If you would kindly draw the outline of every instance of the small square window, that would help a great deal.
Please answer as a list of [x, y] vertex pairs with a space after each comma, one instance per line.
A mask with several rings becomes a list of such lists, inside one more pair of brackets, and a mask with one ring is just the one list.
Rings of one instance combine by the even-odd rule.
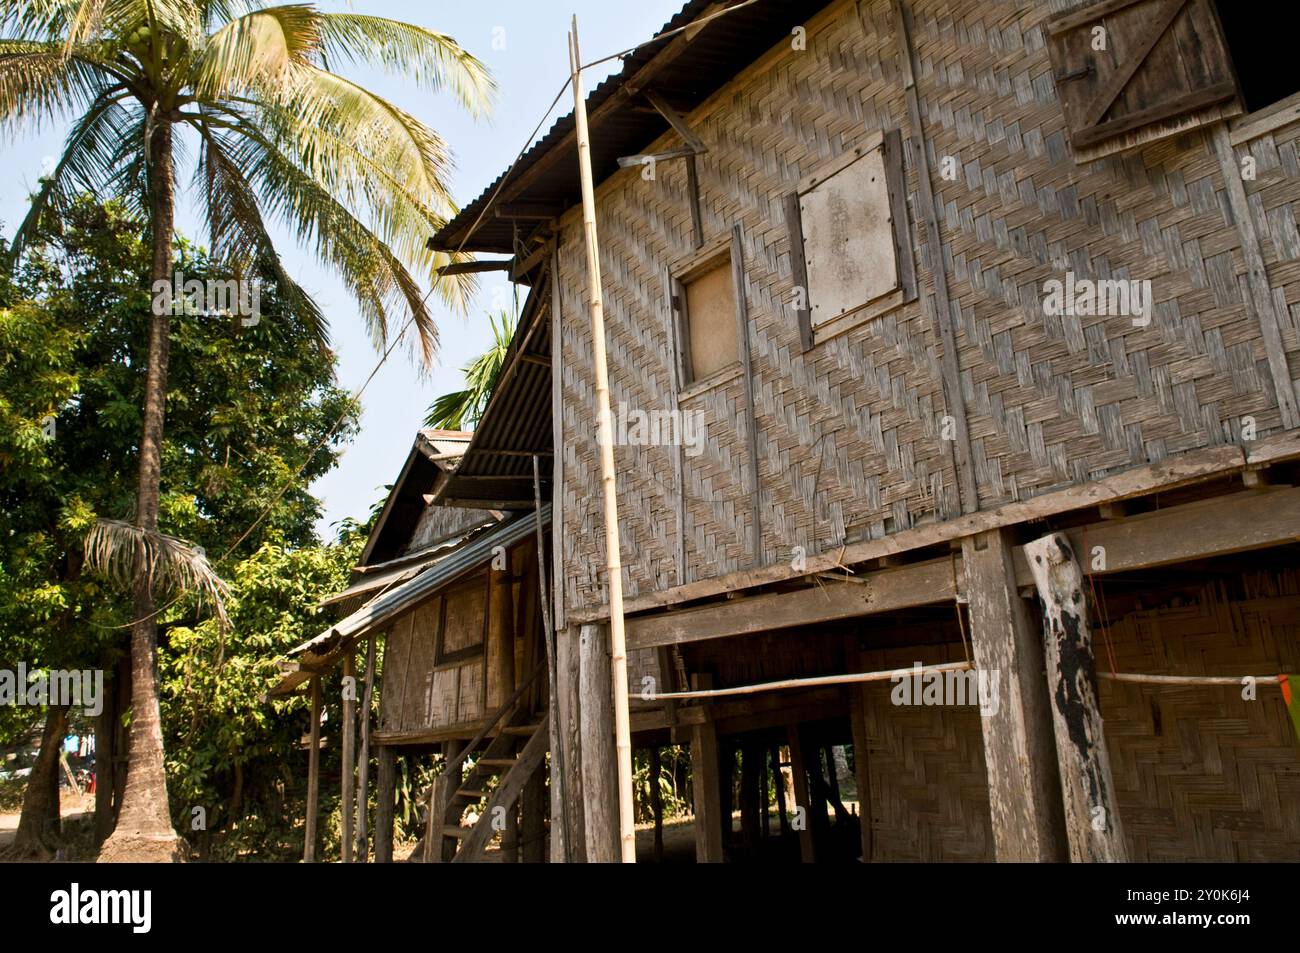
[[442, 611], [436, 647], [435, 664], [439, 665], [479, 656], [483, 652], [488, 616], [488, 579], [485, 573], [447, 591], [442, 599]]
[[675, 303], [679, 313], [683, 384], [687, 386], [719, 374], [729, 368], [738, 366], [740, 361], [736, 306], [730, 251], [708, 256], [675, 279], [676, 288]]

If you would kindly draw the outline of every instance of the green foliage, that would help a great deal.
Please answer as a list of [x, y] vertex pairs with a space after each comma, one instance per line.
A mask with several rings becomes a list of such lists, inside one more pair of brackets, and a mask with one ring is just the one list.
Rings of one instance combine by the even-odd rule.
[[[307, 754], [297, 749], [308, 727], [307, 705], [301, 698], [268, 704], [261, 698], [279, 676], [275, 660], [319, 632], [329, 621], [317, 604], [322, 597], [342, 589], [364, 543], [363, 534], [352, 532], [332, 546], [287, 547], [279, 541], [268, 541], [234, 568], [228, 605], [233, 628], [223, 635], [212, 618], [191, 627], [173, 627], [168, 633], [170, 651], [161, 658], [161, 688], [169, 786], [176, 823], [181, 832], [191, 832], [194, 807], [203, 808], [215, 859], [236, 859], [256, 852], [259, 859], [275, 859], [276, 844], [286, 845], [291, 855], [302, 846], [290, 834], [288, 817], [302, 817], [300, 785]], [[326, 690], [330, 726], [341, 723], [340, 700]]]
[[490, 316], [494, 342], [488, 350], [462, 369], [467, 388], [438, 396], [430, 407], [425, 423], [429, 427], [448, 430], [463, 430], [475, 428], [485, 409], [502, 367], [515, 330], [515, 321], [507, 311]]

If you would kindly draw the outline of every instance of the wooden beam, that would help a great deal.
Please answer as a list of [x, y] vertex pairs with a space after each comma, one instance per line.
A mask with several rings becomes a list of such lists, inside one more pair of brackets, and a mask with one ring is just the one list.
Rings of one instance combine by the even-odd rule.
[[740, 346], [742, 383], [745, 402], [744, 406], [747, 450], [751, 473], [751, 509], [750, 548], [751, 566], [757, 569], [763, 562], [761, 484], [752, 368], [749, 313], [745, 287], [746, 274], [741, 226], [737, 224], [732, 228], [731, 243], [731, 266], [737, 337]]
[[355, 779], [356, 701], [355, 650], [349, 649], [343, 660], [342, 673], [343, 690], [342, 695], [341, 756], [341, 801], [340, 808], [342, 828], [341, 835], [341, 863], [349, 863], [353, 861], [355, 821]]
[[437, 274], [442, 277], [497, 271], [508, 271], [511, 267], [512, 259], [503, 259], [501, 260], [479, 260], [464, 262], [453, 262], [438, 269]]
[[304, 863], [314, 863], [316, 852], [316, 837], [319, 800], [320, 722], [322, 700], [321, 693], [320, 676], [313, 676], [311, 680], [311, 719], [309, 731], [309, 757], [304, 834]]
[[1082, 571], [1067, 538], [1058, 532], [1028, 543], [1025, 550], [1044, 611], [1046, 677], [1050, 693], [1070, 861], [1076, 862], [1126, 862], [1128, 857], [1098, 702], [1097, 680]]
[[965, 540], [963, 558], [974, 658], [981, 677], [996, 674], [1000, 682], [990, 685], [992, 695], [979, 701], [996, 860], [1012, 862], [1055, 862], [1065, 860], [1066, 849], [1049, 700], [1042, 674], [1044, 664], [1040, 633], [1017, 589], [1013, 557], [1016, 545], [1007, 530], [996, 530]]
[[607, 627], [595, 623], [581, 626], [579, 639], [583, 791], [585, 826], [586, 860], [590, 863], [613, 863], [619, 861], [619, 831], [617, 778], [615, 772], [615, 750], [611, 670]]
[[690, 748], [694, 810], [694, 831], [697, 863], [720, 863], [724, 862], [723, 839], [723, 819], [721, 815], [721, 792], [719, 770], [719, 748], [716, 728], [710, 720], [692, 727]]
[[954, 599], [955, 595], [953, 562], [947, 558], [864, 575], [859, 583], [822, 585], [786, 593], [772, 593], [690, 609], [628, 620], [629, 645], [636, 649], [731, 636], [849, 618]]
[[674, 109], [655, 91], [647, 89], [643, 95], [682, 138], [685, 143], [694, 153], [698, 154], [708, 152], [707, 147], [690, 126], [682, 115]]
[[798, 834], [800, 845], [801, 861], [806, 864], [815, 862], [816, 852], [812, 827], [812, 800], [799, 725], [792, 724], [787, 727], [787, 742], [789, 749], [795, 801], [793, 808], [791, 821]]
[[864, 685], [851, 691], [851, 724], [853, 739], [861, 846], [861, 862], [868, 863], [873, 860], [873, 833], [871, 791], [869, 763], [869, 738], [867, 728], [867, 712], [866, 689]]
[[[1074, 551], [1082, 554], [1089, 576], [1128, 572], [1288, 544], [1300, 538], [1300, 488], [1278, 486], [1237, 493], [1062, 531]], [[1030, 585], [1034, 580], [1024, 546], [1016, 556], [1017, 585]]]
[[356, 815], [357, 860], [362, 863], [367, 862], [369, 845], [367, 825], [368, 821], [370, 751], [372, 727], [372, 710], [376, 645], [377, 635], [373, 632], [367, 637], [366, 669], [361, 709], [361, 743], [358, 758], [358, 791]]
[[393, 858], [396, 785], [396, 750], [390, 746], [380, 746], [378, 753], [378, 763], [375, 822], [375, 863], [391, 863]]
[[639, 154], [620, 157], [616, 160], [620, 168], [629, 168], [646, 165], [652, 165], [662, 161], [667, 161], [680, 158], [689, 158], [695, 156], [695, 151], [686, 146], [657, 153], [649, 154]]
[[[936, 523], [927, 524], [880, 538], [852, 543], [810, 557], [797, 571], [786, 562], [775, 563], [756, 570], [743, 570], [683, 584], [628, 599], [624, 611], [634, 613], [784, 581], [947, 542], [992, 529], [1045, 518], [1065, 512], [1193, 484], [1236, 473], [1246, 464], [1242, 447], [1232, 445], [1196, 451], [1022, 501]], [[1253, 458], [1275, 462], [1300, 456], [1300, 439], [1279, 434], [1278, 439], [1266, 438], [1248, 448]], [[609, 616], [607, 606], [568, 609], [569, 623], [597, 621]]]

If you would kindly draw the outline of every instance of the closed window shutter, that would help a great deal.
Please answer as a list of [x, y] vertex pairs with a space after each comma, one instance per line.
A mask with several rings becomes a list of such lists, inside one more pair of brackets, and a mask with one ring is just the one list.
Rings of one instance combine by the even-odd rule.
[[1221, 26], [1210, 0], [1106, 0], [1057, 17], [1047, 23], [1047, 45], [1056, 87], [1078, 162], [1130, 148], [1242, 112], [1238, 89]]

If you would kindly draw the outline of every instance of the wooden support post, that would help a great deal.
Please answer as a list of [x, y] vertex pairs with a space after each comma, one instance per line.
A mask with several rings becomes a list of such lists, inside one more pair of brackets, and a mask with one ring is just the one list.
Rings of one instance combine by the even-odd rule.
[[579, 636], [582, 755], [582, 763], [587, 861], [593, 863], [611, 863], [619, 860], [619, 825], [613, 707], [610, 687], [611, 669], [605, 626], [596, 624], [582, 625]]
[[771, 751], [771, 764], [777, 804], [780, 835], [785, 836], [790, 832], [790, 824], [787, 806], [787, 793], [790, 779], [788, 768], [783, 768], [780, 753], [780, 746], [772, 746]]
[[1128, 858], [1098, 703], [1097, 681], [1082, 571], [1066, 536], [1055, 532], [1025, 545], [1024, 549], [1044, 611], [1046, 674], [1051, 700], [1070, 859], [1075, 862], [1125, 862]]
[[851, 714], [854, 750], [855, 773], [861, 840], [861, 862], [866, 863], [871, 862], [873, 850], [873, 834], [869, 761], [869, 741], [866, 715], [867, 711], [866, 686], [851, 687]]
[[375, 863], [392, 863], [393, 855], [396, 786], [396, 751], [392, 746], [383, 745], [378, 748], [378, 762], [375, 821]]
[[361, 743], [358, 758], [358, 785], [356, 815], [356, 845], [357, 859], [361, 864], [368, 861], [368, 829], [370, 748], [372, 724], [371, 715], [373, 695], [376, 642], [377, 636], [373, 633], [367, 638], [366, 670], [360, 715], [361, 719]]
[[488, 659], [486, 710], [494, 711], [510, 696], [515, 687], [515, 631], [513, 585], [510, 553], [505, 555], [506, 565], [501, 569], [491, 568], [489, 583], [490, 604], [487, 653]]
[[547, 795], [545, 767], [539, 767], [530, 777], [521, 796], [521, 858], [523, 863], [543, 863], [546, 857], [545, 845], [546, 831], [545, 821], [547, 812]]
[[757, 851], [760, 832], [760, 789], [762, 777], [762, 748], [757, 742], [750, 740], [741, 745], [741, 777], [740, 794], [741, 828], [743, 839], [746, 849], [752, 852]]
[[[441, 780], [439, 793], [441, 797], [433, 827], [435, 832], [432, 855], [434, 862], [451, 862], [459, 846], [457, 839], [440, 836], [442, 826], [458, 826], [464, 809], [454, 796], [464, 783], [464, 765], [463, 761], [450, 772], [444, 771]], [[444, 763], [449, 764], [459, 757], [465, 746], [464, 740], [450, 739], [443, 743]]]
[[342, 826], [341, 839], [341, 863], [353, 862], [355, 807], [355, 780], [356, 698], [355, 655], [350, 649], [343, 660], [342, 671], [343, 690], [342, 695], [341, 756], [341, 802], [340, 809]]
[[724, 861], [723, 840], [723, 825], [719, 768], [719, 747], [716, 727], [711, 720], [692, 726], [691, 745], [691, 760], [694, 813], [694, 829], [697, 863], [720, 863]]
[[304, 863], [315, 863], [317, 819], [319, 802], [319, 772], [321, 697], [320, 676], [312, 676], [310, 681], [311, 711], [309, 733], [309, 757], [306, 799], [306, 813], [304, 831]]
[[556, 633], [557, 668], [557, 709], [561, 723], [558, 738], [562, 756], [560, 765], [552, 761], [552, 771], [562, 771], [561, 783], [563, 816], [552, 816], [552, 832], [560, 824], [568, 836], [564, 861], [569, 862], [586, 862], [582, 765], [583, 757], [580, 721], [580, 664], [578, 628], [570, 627]]
[[650, 800], [654, 825], [654, 858], [656, 863], [662, 863], [663, 857], [663, 808], [661, 787], [662, 771], [661, 751], [658, 745], [652, 745], [649, 750], [649, 770]]
[[625, 863], [635, 863], [635, 845], [629, 703], [615, 460], [607, 362], [603, 304], [590, 143], [585, 100], [581, 81], [581, 58], [576, 19], [574, 15], [570, 35], [570, 60], [574, 102], [575, 134], [581, 190], [591, 326], [591, 345], [597, 425], [597, 441], [600, 460], [606, 556], [606, 583], [608, 592], [610, 661], [613, 684], [613, 717], [615, 737], [620, 859]]
[[807, 768], [804, 760], [799, 725], [789, 725], [787, 731], [787, 740], [790, 752], [790, 762], [794, 791], [795, 803], [790, 824], [797, 830], [800, 842], [801, 859], [803, 863], [813, 863], [815, 859], [815, 848], [812, 826], [812, 809]]
[[501, 849], [503, 862], [512, 864], [519, 863], [520, 857], [520, 837], [519, 804], [507, 806], [505, 818], [505, 826], [501, 833]]
[[1008, 530], [993, 530], [963, 540], [963, 560], [974, 656], [981, 685], [988, 685], [988, 698], [979, 699], [996, 859], [1009, 862], [1052, 862], [1065, 860], [1066, 846], [1049, 699], [1043, 678], [1043, 650], [1038, 626], [1018, 592], [1013, 559], [1016, 543]]

